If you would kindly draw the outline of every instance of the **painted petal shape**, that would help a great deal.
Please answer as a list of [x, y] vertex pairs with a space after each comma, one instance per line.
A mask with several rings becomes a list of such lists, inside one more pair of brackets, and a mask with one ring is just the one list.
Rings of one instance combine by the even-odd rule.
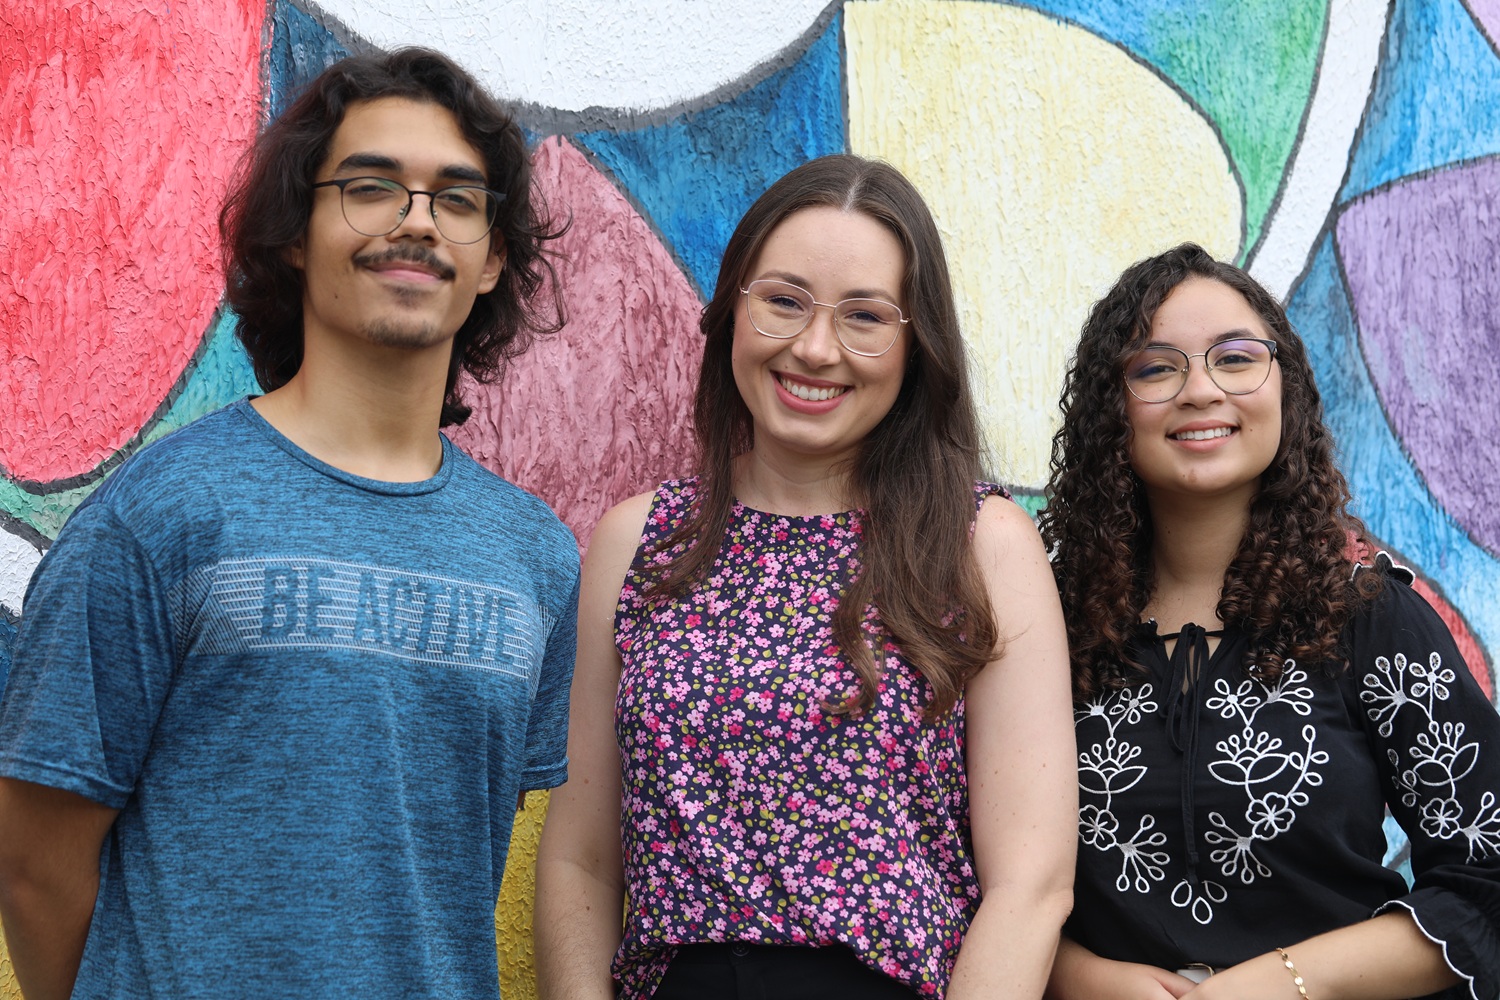
[[691, 428], [692, 397], [703, 347], [697, 324], [701, 304], [669, 252], [627, 200], [575, 147], [560, 137], [545, 139], [534, 155], [537, 182], [557, 218], [573, 217], [572, 229], [556, 244], [558, 277], [564, 293], [568, 321], [561, 333], [539, 341], [511, 367], [502, 384], [469, 388], [474, 413], [453, 438], [484, 464], [549, 501], [585, 547], [595, 522], [607, 507], [668, 477], [690, 472], [695, 448]]
[[0, 465], [12, 479], [51, 482], [84, 474], [140, 431], [183, 369], [209, 323], [222, 291], [215, 223], [227, 176], [256, 129], [262, 0], [207, 4], [12, 5], [0, 26], [0, 176], [5, 178], [6, 222], [0, 229], [0, 252], [9, 286], [0, 303], [0, 395], [7, 403], [0, 424]]
[[1492, 496], [1493, 471], [1500, 466], [1500, 408], [1495, 407], [1495, 387], [1500, 384], [1500, 283], [1496, 279], [1496, 261], [1500, 259], [1500, 158], [1491, 158], [1405, 182], [1362, 198], [1346, 208], [1336, 232], [1358, 324], [1361, 347], [1388, 419], [1433, 495], [1479, 546], [1500, 556], [1500, 509]]
[[1196, 240], [1218, 257], [1235, 258], [1245, 230], [1241, 188], [1214, 127], [1171, 86], [1120, 48], [1088, 31], [1018, 5], [876, 1], [845, 8], [850, 145], [854, 151], [887, 159], [908, 175], [927, 198], [943, 235], [975, 372], [975, 385], [987, 437], [999, 447], [1010, 481], [1033, 489], [1045, 481], [1062, 371], [1088, 307], [1130, 262], [1187, 239]]

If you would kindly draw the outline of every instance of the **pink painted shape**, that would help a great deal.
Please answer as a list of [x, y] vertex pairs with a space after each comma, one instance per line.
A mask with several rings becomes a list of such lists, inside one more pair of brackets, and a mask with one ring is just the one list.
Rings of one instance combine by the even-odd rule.
[[1500, 0], [1467, 0], [1468, 8], [1493, 45], [1500, 45]]
[[14, 479], [52, 481], [86, 473], [142, 429], [178, 376], [207, 328], [222, 291], [215, 222], [227, 175], [257, 128], [258, 76], [264, 0], [200, 4], [91, 3], [62, 5], [48, 0], [19, 0], [0, 19], [0, 177], [4, 177], [4, 220], [0, 236], [0, 467]]
[[569, 322], [559, 334], [538, 342], [512, 366], [500, 386], [468, 387], [474, 413], [453, 438], [481, 462], [551, 503], [585, 548], [595, 523], [608, 507], [665, 479], [691, 471], [695, 449], [691, 428], [692, 397], [703, 350], [697, 325], [701, 304], [689, 282], [649, 225], [576, 148], [560, 137], [546, 139], [533, 155], [538, 185], [558, 218], [572, 218], [572, 228], [558, 243], [558, 270]]

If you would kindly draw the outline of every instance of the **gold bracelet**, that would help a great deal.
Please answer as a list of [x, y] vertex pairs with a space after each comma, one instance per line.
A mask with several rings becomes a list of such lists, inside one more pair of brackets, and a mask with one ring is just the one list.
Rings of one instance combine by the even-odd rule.
[[1303, 978], [1296, 968], [1290, 956], [1283, 948], [1278, 947], [1274, 949], [1280, 957], [1285, 967], [1291, 975], [1302, 1000], [1309, 1000]]

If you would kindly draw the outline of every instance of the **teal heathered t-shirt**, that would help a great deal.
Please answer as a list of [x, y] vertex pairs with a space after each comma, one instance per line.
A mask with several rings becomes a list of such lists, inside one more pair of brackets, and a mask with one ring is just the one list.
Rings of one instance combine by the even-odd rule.
[[446, 440], [439, 474], [420, 483], [379, 483], [336, 470], [295, 447], [242, 400], [156, 443], [125, 464], [73, 515], [31, 580], [0, 716], [0, 775], [68, 790], [122, 810], [102, 849], [100, 890], [74, 995], [79, 998], [498, 997], [493, 920], [519, 790], [558, 786], [566, 777], [565, 730], [575, 639], [578, 557], [574, 539], [545, 504], [479, 466]]

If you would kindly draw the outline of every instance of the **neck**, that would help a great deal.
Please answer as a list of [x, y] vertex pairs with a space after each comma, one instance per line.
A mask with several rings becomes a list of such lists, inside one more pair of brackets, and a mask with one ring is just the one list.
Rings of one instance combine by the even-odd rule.
[[438, 433], [451, 346], [449, 341], [418, 350], [360, 344], [356, 350], [339, 350], [336, 345], [318, 344], [309, 337], [303, 362], [297, 374], [285, 385], [251, 402], [272, 426], [317, 459], [351, 474], [388, 482], [415, 482], [432, 477], [442, 465], [442, 444]]
[[1216, 611], [1226, 573], [1238, 551], [1249, 520], [1249, 506], [1254, 486], [1242, 493], [1218, 498], [1187, 498], [1175, 495], [1148, 495], [1148, 504], [1154, 529], [1152, 547], [1153, 589], [1146, 608], [1146, 615], [1157, 618], [1164, 631], [1175, 631], [1189, 620], [1210, 629], [1221, 624]]
[[851, 495], [848, 475], [844, 464], [781, 453], [771, 454], [761, 449], [754, 448], [736, 458], [733, 467], [734, 492], [738, 499], [757, 510], [792, 516], [807, 516], [845, 511], [858, 504]]

